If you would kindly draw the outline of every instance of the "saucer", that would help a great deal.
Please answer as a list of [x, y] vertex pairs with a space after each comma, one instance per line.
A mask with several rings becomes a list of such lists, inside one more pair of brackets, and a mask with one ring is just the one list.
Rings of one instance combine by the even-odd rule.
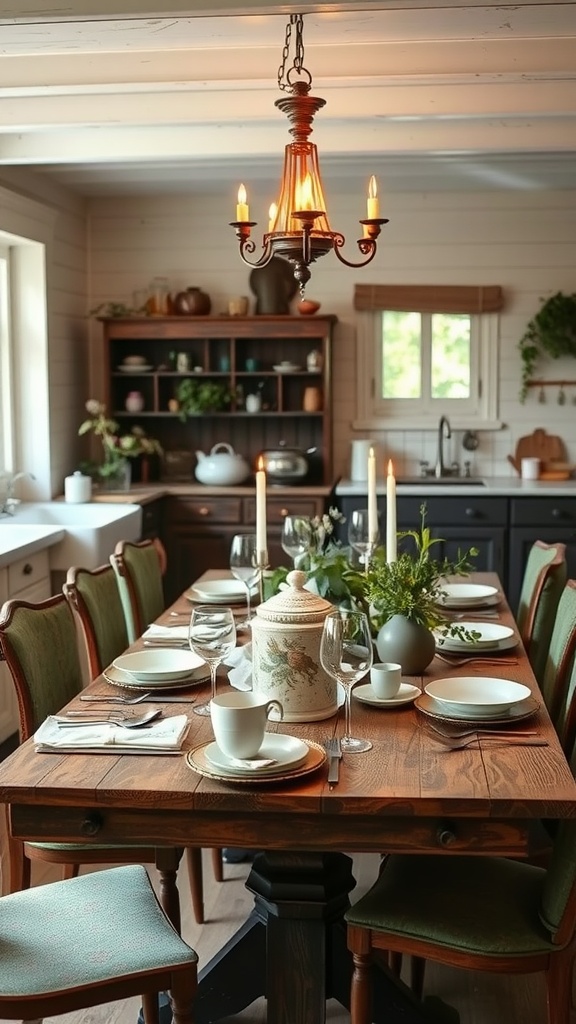
[[420, 688], [414, 685], [408, 683], [402, 682], [399, 690], [396, 696], [387, 699], [378, 697], [374, 692], [370, 683], [364, 684], [353, 689], [352, 693], [359, 701], [373, 706], [384, 707], [394, 707], [409, 703], [421, 694]]
[[204, 749], [205, 758], [213, 768], [236, 774], [247, 774], [253, 776], [276, 774], [290, 768], [294, 768], [303, 763], [309, 752], [308, 744], [296, 737], [282, 734], [271, 734], [266, 736], [255, 760], [270, 760], [274, 763], [254, 768], [248, 766], [252, 763], [249, 759], [245, 767], [242, 762], [227, 755], [217, 746], [216, 742], [209, 743]]

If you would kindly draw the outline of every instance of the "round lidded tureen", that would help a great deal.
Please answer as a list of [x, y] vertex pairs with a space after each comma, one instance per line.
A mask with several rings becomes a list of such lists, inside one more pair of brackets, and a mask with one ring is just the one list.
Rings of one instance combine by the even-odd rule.
[[328, 718], [338, 711], [337, 682], [321, 667], [319, 654], [324, 620], [333, 608], [332, 604], [305, 588], [306, 574], [296, 569], [287, 575], [287, 587], [259, 606], [252, 624], [253, 690], [271, 699], [275, 698], [281, 702], [284, 710], [283, 721], [313, 721]]

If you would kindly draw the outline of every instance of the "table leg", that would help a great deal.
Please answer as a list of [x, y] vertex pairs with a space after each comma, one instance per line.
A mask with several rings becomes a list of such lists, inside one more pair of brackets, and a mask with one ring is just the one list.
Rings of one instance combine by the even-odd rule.
[[159, 901], [170, 921], [180, 934], [181, 928], [181, 922], [179, 892], [177, 886], [177, 873], [180, 860], [183, 852], [182, 848], [158, 847], [156, 851], [156, 867], [159, 873]]
[[[326, 998], [334, 998], [348, 1007], [352, 964], [346, 945], [346, 931], [342, 916], [349, 905], [348, 894], [355, 885], [351, 858], [339, 853], [300, 853], [269, 851], [257, 854], [246, 885], [255, 895], [255, 906], [247, 921], [200, 973], [195, 1013], [196, 1024], [206, 1024], [239, 1012], [260, 996], [267, 997], [267, 1018], [274, 1024], [324, 1024]], [[431, 1021], [406, 987], [386, 970], [375, 977], [375, 1021], [390, 1024], [421, 1024]]]

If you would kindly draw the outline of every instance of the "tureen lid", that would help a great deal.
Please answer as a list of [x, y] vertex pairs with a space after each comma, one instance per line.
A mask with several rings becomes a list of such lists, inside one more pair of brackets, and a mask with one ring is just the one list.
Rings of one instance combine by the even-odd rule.
[[303, 586], [307, 581], [306, 573], [300, 570], [292, 570], [288, 575], [286, 581], [288, 586], [261, 604], [256, 611], [258, 617], [274, 622], [310, 623], [323, 621], [327, 614], [333, 607], [331, 603]]

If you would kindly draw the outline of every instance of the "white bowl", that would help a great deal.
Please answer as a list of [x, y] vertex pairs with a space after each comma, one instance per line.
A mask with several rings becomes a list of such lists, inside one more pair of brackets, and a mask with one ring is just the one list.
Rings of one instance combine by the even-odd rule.
[[225, 604], [231, 602], [246, 601], [247, 597], [247, 589], [241, 581], [234, 579], [223, 579], [219, 580], [199, 582], [192, 587], [194, 600], [200, 599], [209, 603], [221, 603]]
[[205, 663], [200, 657], [191, 651], [161, 648], [153, 650], [142, 650], [121, 655], [113, 661], [113, 667], [121, 671], [129, 673], [136, 680], [147, 683], [163, 681], [169, 679], [178, 680], [186, 677]]
[[479, 676], [477, 677], [456, 677], [434, 680], [425, 686], [425, 692], [443, 705], [449, 710], [474, 717], [498, 716], [504, 714], [513, 706], [531, 695], [530, 688], [522, 684], [500, 678]]
[[122, 361], [124, 365], [146, 365], [148, 362], [147, 358], [141, 355], [130, 355], [125, 357]]

